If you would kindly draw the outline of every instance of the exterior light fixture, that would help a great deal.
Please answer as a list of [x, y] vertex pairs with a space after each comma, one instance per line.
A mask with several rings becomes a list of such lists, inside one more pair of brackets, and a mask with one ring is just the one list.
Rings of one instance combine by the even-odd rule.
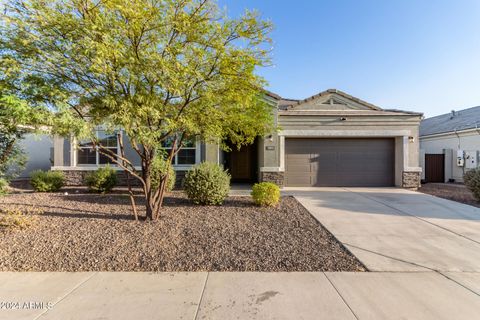
[[414, 143], [415, 142], [415, 138], [413, 136], [409, 136], [408, 139], [410, 143]]

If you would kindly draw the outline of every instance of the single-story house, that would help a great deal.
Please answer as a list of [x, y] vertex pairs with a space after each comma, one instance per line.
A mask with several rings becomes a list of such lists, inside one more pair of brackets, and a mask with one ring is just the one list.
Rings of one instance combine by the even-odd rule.
[[[230, 172], [233, 182], [271, 181], [281, 186], [308, 187], [313, 186], [358, 186], [373, 187], [396, 186], [408, 188], [417, 188], [420, 183], [421, 169], [419, 165], [419, 124], [422, 117], [421, 113], [396, 110], [385, 110], [335, 89], [330, 89], [303, 100], [285, 99], [268, 91], [264, 97], [275, 108], [275, 120], [280, 130], [265, 137], [259, 137], [252, 145], [228, 152], [221, 151], [216, 144], [207, 144], [200, 141], [192, 141], [180, 151], [173, 161], [177, 176], [182, 176], [192, 165], [205, 161], [215, 162], [223, 165]], [[87, 142], [79, 144], [57, 136], [54, 140], [54, 164], [52, 169], [65, 171], [70, 184], [80, 184], [85, 173], [107, 163], [107, 159], [100, 154]], [[111, 136], [105, 132], [98, 132], [99, 136], [108, 147], [118, 151], [118, 139], [124, 139], [121, 134]], [[126, 154], [140, 165], [133, 150], [126, 145]]]
[[425, 119], [421, 122], [420, 129], [420, 162], [423, 169], [422, 178], [425, 182], [463, 182], [463, 174], [470, 169], [477, 168], [479, 161], [480, 139], [480, 106], [458, 111], [453, 111], [449, 113]]

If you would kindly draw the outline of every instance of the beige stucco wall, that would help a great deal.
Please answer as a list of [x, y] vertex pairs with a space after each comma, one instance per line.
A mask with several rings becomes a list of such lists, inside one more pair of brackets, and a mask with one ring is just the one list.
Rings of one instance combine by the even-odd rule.
[[463, 182], [463, 175], [466, 169], [465, 167], [460, 167], [456, 165], [457, 150], [472, 151], [480, 151], [480, 133], [475, 130], [466, 130], [457, 134], [453, 133], [444, 134], [420, 138], [420, 147], [421, 151], [420, 162], [424, 163], [424, 154], [445, 154], [445, 180], [454, 179], [458, 182]]
[[[421, 171], [419, 160], [419, 123], [421, 119], [420, 115], [401, 114], [379, 111], [346, 111], [335, 113], [308, 111], [278, 111], [278, 124], [280, 131], [272, 136], [273, 142], [266, 140], [265, 144], [275, 146], [275, 151], [265, 150], [263, 171], [274, 171], [275, 167], [279, 172], [284, 170], [282, 159], [283, 148], [281, 146], [282, 139], [290, 137], [311, 137], [324, 138], [347, 137], [352, 138], [375, 137], [388, 137], [395, 138], [396, 160], [396, 185], [401, 185], [403, 171]], [[342, 121], [343, 116], [346, 120]]]

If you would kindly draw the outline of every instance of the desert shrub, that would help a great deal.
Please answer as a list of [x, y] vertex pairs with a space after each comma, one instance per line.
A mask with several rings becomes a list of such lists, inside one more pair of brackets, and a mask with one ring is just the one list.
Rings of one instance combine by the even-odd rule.
[[0, 177], [0, 195], [6, 195], [4, 194], [8, 193], [8, 188], [9, 184], [7, 180], [3, 178]]
[[467, 187], [473, 194], [476, 199], [480, 201], [480, 169], [473, 169], [466, 172], [463, 177], [464, 181], [464, 182]]
[[164, 178], [168, 171], [168, 178], [167, 185], [165, 191], [169, 192], [172, 191], [175, 186], [176, 180], [176, 175], [172, 164], [165, 160], [163, 156], [158, 156], [153, 159], [151, 173], [152, 185], [154, 189], [159, 188], [161, 182]]
[[64, 180], [65, 180], [63, 172], [57, 171], [48, 171], [36, 170], [31, 173], [31, 178], [30, 182], [35, 191], [40, 192], [55, 192], [61, 189], [64, 185]]
[[24, 229], [32, 225], [35, 221], [35, 217], [24, 213], [20, 210], [16, 209], [2, 209], [0, 212], [0, 230], [20, 229]]
[[106, 166], [93, 171], [86, 175], [85, 179], [85, 183], [88, 187], [89, 191], [99, 193], [106, 193], [111, 191], [116, 185], [118, 180], [116, 171], [112, 168], [110, 166]]
[[275, 206], [279, 202], [280, 198], [280, 189], [276, 184], [267, 182], [261, 182], [263, 183], [258, 183], [253, 186], [251, 195], [255, 204], [262, 206]]
[[217, 205], [222, 204], [225, 199], [228, 195], [230, 190], [230, 176], [220, 165], [210, 162], [204, 162], [195, 166], [189, 171], [187, 173], [185, 177], [184, 184], [185, 191], [189, 199], [191, 199], [195, 204], [212, 205]]

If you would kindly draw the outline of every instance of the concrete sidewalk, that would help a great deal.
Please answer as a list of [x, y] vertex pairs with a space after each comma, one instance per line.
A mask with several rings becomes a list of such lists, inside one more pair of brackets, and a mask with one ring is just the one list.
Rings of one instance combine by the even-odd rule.
[[[444, 275], [435, 272], [373, 273], [198, 273], [0, 273], [0, 302], [18, 302], [22, 306], [26, 302], [35, 303], [44, 302], [44, 308], [37, 309], [9, 310], [4, 306], [0, 309], [0, 319], [222, 319], [431, 319], [477, 319], [480, 311], [480, 273], [449, 273]], [[49, 302], [52, 308], [47, 309]]]

